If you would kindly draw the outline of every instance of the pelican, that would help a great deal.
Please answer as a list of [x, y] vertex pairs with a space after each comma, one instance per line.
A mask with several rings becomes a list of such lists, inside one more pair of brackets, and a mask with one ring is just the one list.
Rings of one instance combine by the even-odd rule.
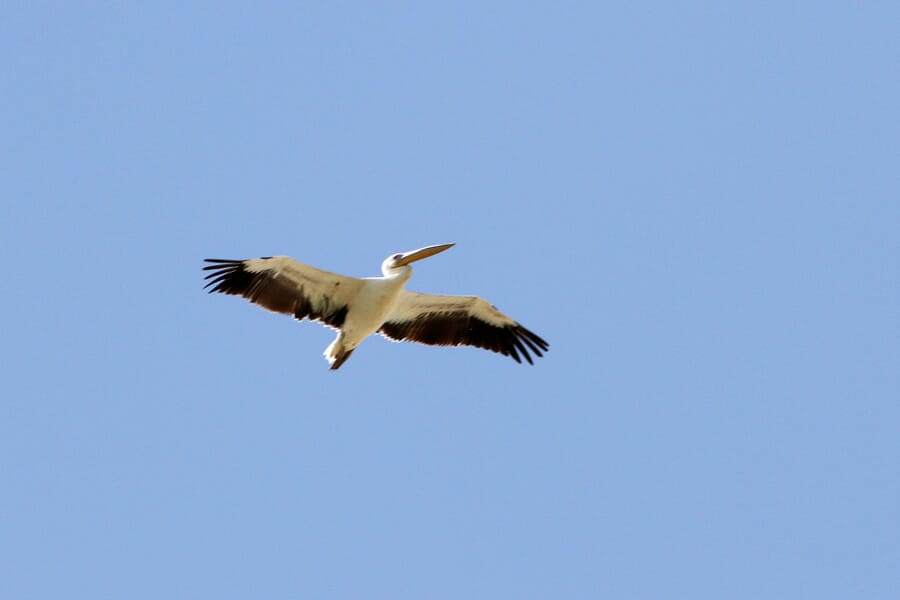
[[270, 311], [289, 315], [300, 321], [308, 317], [338, 330], [338, 336], [323, 352], [332, 370], [339, 369], [364, 339], [376, 332], [393, 341], [413, 341], [431, 345], [453, 346], [470, 345], [506, 355], [521, 363], [521, 357], [533, 365], [529, 350], [539, 357], [550, 347], [547, 342], [479, 297], [424, 294], [405, 290], [404, 286], [412, 274], [412, 263], [445, 251], [456, 244], [448, 243], [391, 255], [382, 262], [382, 277], [357, 278], [340, 275], [303, 264], [287, 256], [267, 257], [243, 260], [205, 259], [209, 291], [240, 296]]

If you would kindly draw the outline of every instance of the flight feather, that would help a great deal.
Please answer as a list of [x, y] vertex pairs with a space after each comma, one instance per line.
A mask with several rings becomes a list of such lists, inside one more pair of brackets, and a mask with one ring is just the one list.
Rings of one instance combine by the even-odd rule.
[[501, 312], [484, 299], [472, 296], [454, 296], [426, 294], [402, 290], [379, 331], [384, 336], [397, 341], [413, 341], [430, 345], [454, 346], [469, 345], [493, 351], [512, 358], [519, 363], [523, 357], [529, 364], [533, 364], [530, 352], [539, 357], [549, 349], [549, 344], [537, 335]]

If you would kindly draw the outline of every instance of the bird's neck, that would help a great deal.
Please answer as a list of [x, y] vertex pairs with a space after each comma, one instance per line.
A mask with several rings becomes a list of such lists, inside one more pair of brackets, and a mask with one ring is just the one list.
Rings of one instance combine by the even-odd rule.
[[403, 266], [383, 269], [385, 279], [398, 280], [404, 283], [409, 280], [412, 274], [412, 268], [408, 265]]

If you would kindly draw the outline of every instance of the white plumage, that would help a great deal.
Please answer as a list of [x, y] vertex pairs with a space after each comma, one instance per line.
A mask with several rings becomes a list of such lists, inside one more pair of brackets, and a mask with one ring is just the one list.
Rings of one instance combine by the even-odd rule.
[[413, 273], [409, 264], [450, 248], [454, 244], [444, 244], [389, 256], [382, 264], [383, 278], [353, 278], [318, 269], [284, 256], [242, 260], [205, 259], [209, 292], [239, 295], [271, 311], [290, 315], [299, 320], [307, 318], [317, 320], [340, 331], [337, 337], [324, 353], [333, 370], [339, 368], [366, 337], [377, 332], [392, 340], [407, 340], [433, 345], [471, 345], [509, 356], [519, 363], [522, 357], [532, 364], [531, 352], [540, 357], [549, 347], [547, 342], [498, 310], [485, 300], [477, 297], [422, 294], [402, 289]]

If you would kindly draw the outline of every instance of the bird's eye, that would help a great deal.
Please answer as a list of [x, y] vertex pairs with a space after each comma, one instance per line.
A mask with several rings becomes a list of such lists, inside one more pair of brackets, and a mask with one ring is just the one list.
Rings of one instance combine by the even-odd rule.
[[391, 258], [396, 261], [402, 258], [402, 254], [396, 254]]

